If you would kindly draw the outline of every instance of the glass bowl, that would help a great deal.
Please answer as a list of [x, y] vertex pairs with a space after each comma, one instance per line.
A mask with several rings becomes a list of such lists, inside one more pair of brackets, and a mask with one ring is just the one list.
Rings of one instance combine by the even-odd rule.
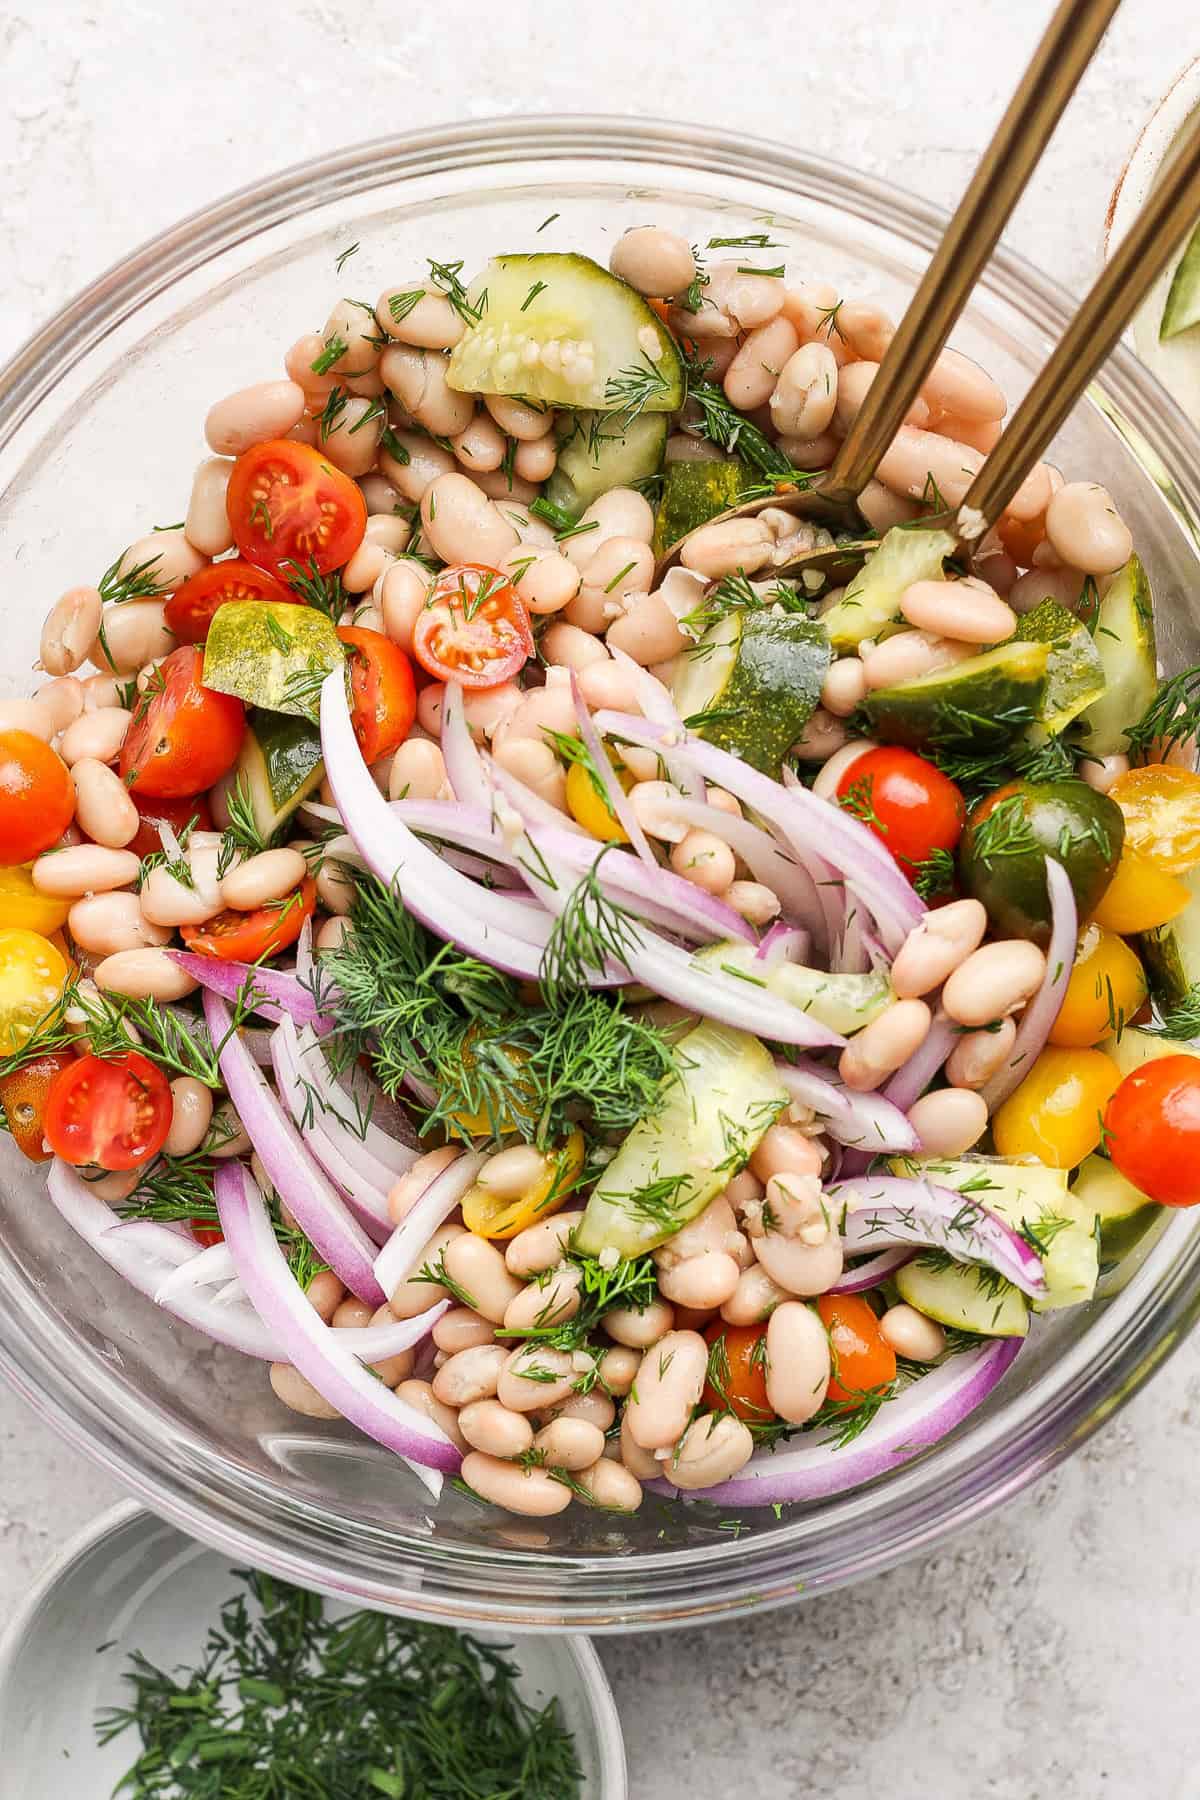
[[[1092, 1306], [1041, 1321], [1006, 1382], [959, 1433], [883, 1480], [823, 1504], [743, 1512], [651, 1499], [629, 1520], [573, 1507], [554, 1521], [524, 1521], [481, 1508], [450, 1488], [436, 1508], [395, 1458], [337, 1425], [313, 1424], [280, 1409], [261, 1371], [189, 1334], [125, 1287], [67, 1228], [43, 1197], [43, 1179], [6, 1143], [0, 1158], [0, 1367], [45, 1417], [162, 1515], [230, 1555], [352, 1600], [445, 1619], [536, 1631], [646, 1628], [776, 1605], [877, 1572], [981, 1517], [1073, 1449], [1142, 1383], [1191, 1325], [1200, 1304], [1200, 1218], [1176, 1215]], [[0, 377], [0, 492], [4, 492], [5, 623], [11, 688], [25, 687], [44, 608], [62, 588], [95, 577], [132, 538], [181, 516], [212, 399], [280, 371], [285, 346], [321, 321], [340, 292], [372, 298], [434, 257], [475, 267], [492, 251], [583, 247], [603, 259], [620, 230], [652, 219], [693, 240], [765, 231], [793, 272], [902, 309], [944, 224], [941, 213], [878, 182], [772, 145], [686, 127], [597, 119], [451, 126], [358, 147], [248, 188], [140, 249], [61, 312]], [[1154, 582], [1168, 664], [1195, 658], [1200, 439], [1147, 372], [1121, 349], [1055, 444], [1055, 459], [1074, 475], [1103, 481], [1117, 498]], [[1068, 296], [1006, 252], [996, 257], [954, 339], [1019, 398], [1070, 314]]]

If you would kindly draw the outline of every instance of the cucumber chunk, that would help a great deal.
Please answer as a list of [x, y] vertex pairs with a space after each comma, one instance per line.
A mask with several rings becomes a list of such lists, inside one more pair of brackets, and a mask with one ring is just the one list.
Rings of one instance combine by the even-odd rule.
[[746, 609], [734, 609], [682, 655], [673, 689], [676, 706], [685, 723], [707, 741], [738, 756], [772, 778], [778, 778], [783, 759], [798, 740], [817, 705], [832, 653], [823, 625], [804, 616]]
[[1165, 305], [1159, 330], [1159, 341], [1167, 341], [1200, 321], [1200, 226], [1194, 230], [1175, 270]]
[[1138, 941], [1154, 996], [1163, 1006], [1172, 1007], [1185, 1000], [1193, 987], [1200, 982], [1200, 869], [1193, 869], [1180, 877], [1192, 891], [1193, 897], [1183, 912], [1163, 925], [1140, 935]]
[[990, 1270], [974, 1265], [957, 1264], [949, 1260], [945, 1252], [936, 1251], [920, 1255], [898, 1270], [893, 1279], [902, 1299], [941, 1325], [986, 1337], [1026, 1337], [1029, 1326], [1029, 1308], [1020, 1290]]
[[664, 414], [646, 412], [629, 421], [620, 414], [586, 411], [568, 416], [569, 435], [559, 440], [558, 461], [544, 488], [544, 498], [576, 521], [592, 502], [616, 486], [627, 487], [656, 473], [661, 468], [669, 424]]
[[1001, 747], [1037, 720], [1046, 690], [1050, 648], [1047, 643], [1013, 641], [987, 652], [917, 678], [868, 693], [862, 707], [872, 736], [919, 751], [931, 744], [941, 747]]
[[1158, 685], [1152, 594], [1140, 559], [1134, 555], [1116, 577], [1099, 606], [1094, 640], [1107, 684], [1102, 694], [1083, 710], [1079, 723], [1081, 741], [1089, 753], [1098, 758], [1127, 751], [1126, 727], [1138, 720], [1156, 697]]
[[312, 721], [318, 718], [320, 686], [325, 675], [345, 662], [344, 648], [329, 617], [313, 608], [271, 601], [228, 602], [215, 612], [205, 647], [203, 685], [241, 698], [246, 704]]
[[768, 1051], [755, 1037], [717, 1024], [705, 1023], [684, 1036], [675, 1048], [677, 1075], [666, 1082], [658, 1109], [633, 1127], [594, 1188], [574, 1237], [577, 1248], [590, 1256], [611, 1248], [628, 1260], [665, 1242], [689, 1220], [698, 1215], [744, 1165], [787, 1100]]
[[661, 498], [657, 507], [653, 544], [656, 556], [661, 556], [694, 530], [737, 505], [742, 493], [756, 478], [740, 461], [671, 462], [665, 467]]
[[1072, 1184], [1072, 1192], [1078, 1207], [1098, 1219], [1101, 1260], [1109, 1265], [1120, 1260], [1139, 1243], [1152, 1226], [1166, 1217], [1166, 1209], [1151, 1200], [1131, 1183], [1105, 1158], [1093, 1153], [1080, 1167]]
[[868, 555], [861, 569], [845, 591], [821, 616], [833, 648], [852, 652], [862, 640], [876, 638], [884, 627], [900, 618], [900, 600], [906, 588], [920, 579], [942, 579], [944, 562], [958, 547], [954, 535], [941, 530], [897, 527], [888, 532], [878, 547]]
[[321, 783], [324, 771], [319, 729], [305, 719], [253, 708], [250, 712], [235, 774], [249, 800], [256, 826], [264, 838], [270, 838]]
[[1161, 1034], [1126, 1025], [1119, 1036], [1105, 1041], [1100, 1047], [1116, 1064], [1123, 1077], [1144, 1066], [1147, 1062], [1174, 1055], [1200, 1055], [1200, 1042], [1169, 1038]]
[[758, 960], [753, 946], [744, 942], [713, 944], [696, 953], [692, 961], [698, 966], [723, 970], [793, 1004], [833, 1031], [849, 1035], [862, 1029], [886, 1009], [894, 997], [887, 975], [880, 974], [831, 973], [785, 962], [768, 967]]
[[1045, 643], [1049, 648], [1046, 685], [1036, 724], [1030, 729], [1030, 736], [1043, 741], [1046, 734], [1058, 734], [1087, 707], [1103, 695], [1107, 680], [1099, 651], [1086, 625], [1052, 598], [1048, 598], [1023, 617], [1015, 636], [1018, 641]]
[[639, 413], [676, 411], [683, 405], [685, 384], [681, 360], [671, 334], [641, 295], [591, 259], [578, 253], [538, 253], [495, 257], [469, 290], [469, 304], [480, 314], [451, 353], [447, 375], [448, 385], [461, 392], [518, 395], [558, 406]]

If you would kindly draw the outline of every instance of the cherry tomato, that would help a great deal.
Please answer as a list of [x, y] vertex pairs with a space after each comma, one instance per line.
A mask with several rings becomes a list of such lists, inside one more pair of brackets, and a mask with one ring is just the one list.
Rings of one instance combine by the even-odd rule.
[[0, 732], [0, 863], [7, 865], [29, 862], [56, 843], [73, 819], [75, 807], [74, 789], [67, 765], [47, 744], [30, 733], [17, 730]]
[[339, 627], [337, 636], [348, 645], [354, 732], [365, 761], [370, 764], [394, 751], [406, 739], [415, 717], [416, 695], [411, 663], [403, 651], [382, 633], [358, 627]]
[[25, 1157], [38, 1162], [48, 1160], [52, 1153], [44, 1144], [44, 1126], [46, 1103], [52, 1081], [59, 1071], [73, 1063], [75, 1059], [71, 1051], [49, 1052], [27, 1063], [16, 1071], [0, 1079], [0, 1101], [14, 1141]]
[[172, 1098], [166, 1078], [156, 1066], [135, 1050], [105, 1058], [89, 1055], [73, 1061], [52, 1079], [47, 1099], [44, 1123], [45, 1136], [56, 1154], [73, 1165], [95, 1165], [114, 1172], [144, 1167], [158, 1152], [166, 1139], [172, 1118]]
[[1125, 1077], [1111, 1097], [1105, 1113], [1105, 1138], [1110, 1159], [1119, 1172], [1147, 1197], [1164, 1205], [1180, 1207], [1200, 1204], [1200, 1057], [1181, 1053], [1151, 1060]]
[[488, 688], [514, 677], [533, 652], [533, 639], [527, 611], [507, 578], [494, 569], [474, 563], [447, 566], [438, 577], [413, 630], [413, 655], [428, 673], [443, 681], [456, 680], [468, 688]]
[[276, 573], [306, 572], [314, 565], [321, 574], [344, 566], [362, 541], [368, 514], [359, 487], [315, 449], [292, 440], [280, 439], [254, 445], [237, 459], [227, 488], [227, 513], [240, 555], [256, 565]]
[[71, 901], [44, 894], [35, 887], [29, 868], [21, 865], [0, 868], [0, 928], [14, 927], [31, 931], [47, 937], [64, 925], [70, 909]]
[[491, 1239], [510, 1239], [527, 1227], [559, 1211], [576, 1187], [585, 1162], [585, 1141], [580, 1131], [574, 1131], [559, 1149], [548, 1154], [544, 1172], [529, 1190], [515, 1199], [499, 1196], [478, 1185], [470, 1189], [462, 1202], [463, 1220], [469, 1230], [479, 1236]]
[[716, 1318], [703, 1333], [709, 1346], [709, 1374], [700, 1403], [706, 1409], [719, 1412], [728, 1411], [749, 1424], [770, 1422], [775, 1416], [766, 1391], [766, 1325], [735, 1326]]
[[843, 807], [864, 822], [881, 839], [910, 878], [919, 865], [927, 863], [935, 851], [950, 853], [956, 848], [965, 823], [966, 807], [960, 789], [934, 766], [913, 752], [899, 747], [880, 747], [855, 760], [840, 781], [836, 796]]
[[1078, 938], [1074, 963], [1060, 1010], [1049, 1033], [1050, 1044], [1086, 1049], [1115, 1034], [1119, 1036], [1125, 1025], [1132, 1021], [1147, 996], [1147, 982], [1142, 966], [1134, 951], [1118, 936], [1093, 922], [1084, 926]]
[[817, 1299], [817, 1310], [829, 1334], [833, 1371], [826, 1398], [836, 1401], [853, 1401], [889, 1385], [896, 1377], [896, 1354], [882, 1334], [877, 1316], [863, 1295], [826, 1295]]
[[1200, 863], [1200, 773], [1173, 765], [1153, 764], [1129, 770], [1115, 780], [1109, 794], [1124, 815], [1126, 844], [1157, 867], [1170, 873], [1181, 873]]
[[1159, 867], [1126, 845], [1116, 870], [1092, 915], [1094, 921], [1108, 930], [1124, 935], [1153, 930], [1175, 918], [1186, 909], [1192, 897], [1191, 890], [1183, 880]]
[[139, 700], [121, 750], [119, 771], [131, 793], [156, 799], [192, 797], [209, 788], [234, 766], [245, 731], [244, 706], [237, 698], [203, 687], [203, 651], [188, 644], [173, 651], [160, 663]]
[[[583, 763], [572, 763], [567, 771], [565, 794], [568, 809], [579, 824], [592, 836], [600, 841], [628, 843], [629, 839], [623, 827], [597, 789], [588, 768]], [[628, 792], [633, 783], [633, 777], [619, 767], [615, 772], [624, 790]]]
[[176, 636], [187, 642], [200, 643], [205, 641], [214, 613], [224, 603], [263, 600], [306, 605], [302, 597], [287, 587], [273, 575], [245, 560], [231, 559], [213, 564], [184, 581], [167, 602], [164, 609], [165, 622]]
[[193, 1236], [200, 1245], [207, 1248], [224, 1241], [220, 1226], [209, 1221], [197, 1218], [191, 1218], [188, 1223]]
[[316, 907], [316, 888], [312, 879], [306, 877], [301, 886], [279, 901], [252, 911], [224, 910], [200, 926], [182, 926], [181, 933], [188, 948], [198, 954], [221, 960], [251, 963], [276, 955], [296, 941], [306, 918], [311, 917]]
[[66, 958], [54, 943], [27, 928], [0, 929], [0, 1055], [10, 1055], [25, 1043], [35, 1028], [55, 1006], [70, 976], [70, 967]]
[[177, 798], [160, 798], [145, 796], [135, 791], [132, 796], [141, 820], [137, 833], [128, 848], [141, 858], [159, 852], [162, 847], [158, 826], [167, 823], [178, 837], [194, 820], [196, 830], [211, 831], [214, 825], [207, 797], [203, 793]]
[[1051, 1168], [1074, 1169], [1100, 1144], [1104, 1111], [1121, 1078], [1119, 1068], [1107, 1054], [1093, 1048], [1073, 1049], [1049, 1046], [1042, 1051], [1029, 1074], [996, 1112], [992, 1124], [995, 1149], [1005, 1158], [1034, 1157]]

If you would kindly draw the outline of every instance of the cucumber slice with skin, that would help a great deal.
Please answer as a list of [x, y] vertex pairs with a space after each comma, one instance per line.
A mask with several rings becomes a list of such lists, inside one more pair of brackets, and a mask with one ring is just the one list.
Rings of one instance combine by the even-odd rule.
[[630, 421], [618, 414], [587, 411], [568, 416], [569, 435], [559, 440], [558, 461], [544, 488], [544, 498], [575, 520], [599, 497], [615, 487], [628, 487], [660, 470], [669, 429], [665, 414], [645, 412]]
[[900, 601], [905, 589], [918, 580], [943, 578], [943, 562], [957, 549], [957, 539], [946, 531], [917, 528], [895, 528], [889, 531], [877, 548], [868, 555], [860, 571], [841, 596], [821, 616], [833, 648], [840, 651], [854, 651], [861, 641], [878, 637], [883, 628], [901, 618]]
[[676, 706], [685, 723], [708, 742], [730, 752], [771, 777], [778, 778], [783, 760], [800, 736], [820, 701], [822, 684], [832, 656], [823, 625], [802, 615], [746, 609], [733, 610], [682, 655], [673, 689]]
[[742, 941], [707, 946], [692, 958], [696, 966], [718, 968], [790, 1002], [833, 1031], [849, 1035], [862, 1029], [880, 1015], [895, 998], [888, 978], [882, 974], [830, 973], [787, 962], [768, 967], [757, 959], [754, 947]]
[[1193, 897], [1182, 913], [1165, 924], [1139, 936], [1138, 943], [1155, 998], [1166, 1007], [1178, 1005], [1200, 981], [1200, 869], [1193, 869], [1180, 877], [1191, 890]]
[[1094, 641], [1102, 666], [1106, 684], [1103, 693], [1084, 710], [1079, 721], [1080, 740], [1091, 756], [1100, 757], [1124, 753], [1128, 747], [1126, 728], [1141, 717], [1158, 693], [1157, 662], [1151, 590], [1139, 558], [1135, 554], [1118, 574], [1099, 605]]
[[1123, 1078], [1149, 1062], [1173, 1055], [1200, 1055], [1200, 1041], [1175, 1039], [1127, 1025], [1118, 1037], [1114, 1036], [1099, 1047], [1115, 1062]]
[[661, 498], [657, 507], [653, 545], [656, 556], [661, 556], [694, 530], [737, 505], [743, 490], [757, 479], [740, 461], [671, 462], [665, 468]]
[[1159, 331], [1159, 341], [1168, 340], [1200, 321], [1200, 225], [1193, 232], [1175, 271], [1164, 309]]
[[318, 727], [302, 719], [254, 708], [247, 717], [247, 729], [239, 756], [236, 775], [249, 799], [255, 823], [264, 838], [270, 838], [295, 811], [299, 804], [320, 785], [324, 771]]
[[1109, 1264], [1117, 1262], [1138, 1244], [1149, 1229], [1163, 1218], [1165, 1209], [1150, 1199], [1125, 1178], [1110, 1162], [1094, 1153], [1079, 1168], [1071, 1185], [1076, 1204], [1099, 1219], [1101, 1261]]
[[986, 1337], [1026, 1337], [1029, 1326], [1029, 1308], [1024, 1296], [1014, 1285], [980, 1266], [949, 1263], [942, 1251], [919, 1256], [899, 1269], [893, 1278], [899, 1295], [905, 1302], [944, 1326]]
[[573, 1238], [577, 1249], [592, 1256], [613, 1248], [626, 1260], [663, 1244], [710, 1203], [747, 1161], [788, 1098], [776, 1075], [772, 1058], [756, 1037], [723, 1026], [705, 1022], [682, 1038], [674, 1051], [677, 1074], [664, 1085], [658, 1109], [634, 1126], [595, 1187]]
[[247, 704], [313, 721], [318, 717], [320, 687], [324, 676], [344, 663], [345, 651], [330, 617], [310, 607], [270, 601], [228, 602], [215, 612], [205, 644], [203, 685], [239, 697]]
[[1046, 599], [1022, 618], [1015, 638], [1019, 641], [1045, 643], [1049, 649], [1046, 686], [1037, 722], [1030, 730], [1030, 737], [1042, 742], [1047, 734], [1060, 734], [1071, 721], [1105, 692], [1106, 676], [1099, 651], [1086, 625], [1051, 597]]
[[480, 315], [452, 351], [447, 372], [448, 386], [462, 392], [522, 396], [556, 406], [628, 412], [632, 418], [643, 412], [671, 412], [683, 407], [685, 385], [683, 368], [674, 339], [642, 296], [587, 256], [575, 253], [538, 253], [495, 257], [469, 290], [469, 303]]
[[1015, 641], [904, 683], [875, 690], [867, 695], [862, 708], [871, 736], [918, 751], [931, 744], [941, 747], [1001, 746], [1037, 720], [1046, 690], [1050, 647], [1047, 643]]

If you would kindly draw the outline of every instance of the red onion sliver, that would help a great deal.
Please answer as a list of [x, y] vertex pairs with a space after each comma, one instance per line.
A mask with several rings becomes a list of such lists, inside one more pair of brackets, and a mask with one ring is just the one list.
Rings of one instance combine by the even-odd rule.
[[457, 799], [461, 803], [486, 809], [490, 804], [490, 786], [466, 720], [462, 683], [451, 681], [445, 684], [441, 717], [441, 747], [448, 777]]
[[835, 1294], [860, 1293], [874, 1288], [913, 1258], [917, 1251], [897, 1247], [881, 1253], [846, 1269], [841, 1278], [828, 1292]]
[[346, 1201], [349, 1210], [375, 1244], [385, 1242], [391, 1228], [387, 1206], [387, 1193], [393, 1178], [384, 1170], [384, 1185], [351, 1159], [347, 1149], [354, 1136], [332, 1118], [327, 1128], [327, 1115], [314, 1107], [305, 1092], [293, 1048], [282, 1036], [280, 1026], [272, 1039], [272, 1060], [279, 1093], [296, 1127], [302, 1132], [306, 1147]]
[[820, 942], [825, 940], [825, 917], [817, 887], [808, 870], [791, 854], [783, 849], [772, 835], [753, 822], [684, 796], [670, 802], [670, 813], [691, 826], [708, 830], [720, 838], [745, 862], [755, 880], [770, 888], [776, 894], [787, 917], [803, 926]]
[[825, 1122], [825, 1129], [836, 1141], [855, 1149], [870, 1145], [868, 1156], [885, 1153], [912, 1153], [918, 1146], [917, 1134], [903, 1113], [876, 1092], [859, 1093], [845, 1087], [835, 1073], [803, 1058], [792, 1062], [776, 1061], [778, 1079], [794, 1100], [813, 1109]]
[[1041, 987], [1026, 1008], [1005, 1065], [980, 1091], [992, 1115], [1028, 1074], [1044, 1045], [1061, 1007], [1074, 963], [1078, 925], [1078, 910], [1070, 878], [1062, 864], [1048, 855], [1044, 861], [1051, 908], [1051, 934], [1047, 952], [1046, 976]]
[[[932, 1082], [953, 1048], [959, 1034], [940, 1010], [933, 1019], [930, 1030], [922, 1044], [909, 1060], [890, 1078], [881, 1091], [880, 1099], [906, 1113]], [[861, 1146], [851, 1151], [843, 1161], [841, 1175], [846, 1178], [863, 1173], [868, 1167], [873, 1154], [884, 1151], [885, 1146], [881, 1144], [871, 1153]], [[913, 1131], [911, 1149], [920, 1154], [919, 1140]]]
[[657, 871], [659, 866], [593, 722], [581, 691], [578, 677], [572, 669], [570, 673], [571, 692], [582, 742], [590, 754], [604, 790], [609, 811], [622, 827], [636, 855], [653, 870]]
[[[275, 1022], [287, 1016], [302, 1025], [310, 1025], [321, 1031], [328, 1030], [334, 1022], [332, 1015], [318, 1007], [312, 991], [293, 974], [264, 965], [226, 961], [185, 951], [171, 950], [169, 954], [178, 965], [205, 989], [235, 1004], [244, 993], [253, 991], [263, 998], [253, 1011]], [[331, 1003], [334, 997], [332, 988], [327, 998]]]
[[847, 1254], [868, 1254], [877, 1249], [911, 1245], [942, 1248], [958, 1261], [982, 1263], [993, 1269], [1034, 1299], [1045, 1295], [1046, 1283], [1041, 1258], [1011, 1225], [981, 1204], [976, 1196], [918, 1178], [860, 1176], [826, 1188], [826, 1201], [845, 1210], [841, 1225], [843, 1244]]
[[343, 1128], [351, 1141], [348, 1148], [352, 1161], [380, 1186], [387, 1188], [396, 1177], [407, 1172], [421, 1153], [419, 1149], [392, 1136], [368, 1117], [362, 1132], [348, 1124], [343, 1109], [353, 1106], [353, 1097], [342, 1088], [333, 1075], [319, 1042], [311, 1032], [297, 1029], [290, 1021], [283, 1021], [276, 1032], [288, 1046], [299, 1072], [317, 1093], [325, 1107], [318, 1115], [333, 1136], [332, 1123], [335, 1118], [343, 1121]]
[[684, 742], [686, 731], [670, 690], [625, 652], [611, 645], [610, 652], [616, 662], [630, 673], [636, 685], [637, 703], [646, 719], [663, 728], [673, 742], [664, 745], [660, 753], [669, 779], [687, 798], [700, 803], [705, 801], [705, 783], [686, 759], [677, 755], [673, 746]]
[[433, 1178], [395, 1228], [375, 1260], [374, 1271], [380, 1288], [389, 1296], [418, 1270], [421, 1255], [428, 1241], [459, 1204], [487, 1159], [483, 1152], [465, 1152]]

